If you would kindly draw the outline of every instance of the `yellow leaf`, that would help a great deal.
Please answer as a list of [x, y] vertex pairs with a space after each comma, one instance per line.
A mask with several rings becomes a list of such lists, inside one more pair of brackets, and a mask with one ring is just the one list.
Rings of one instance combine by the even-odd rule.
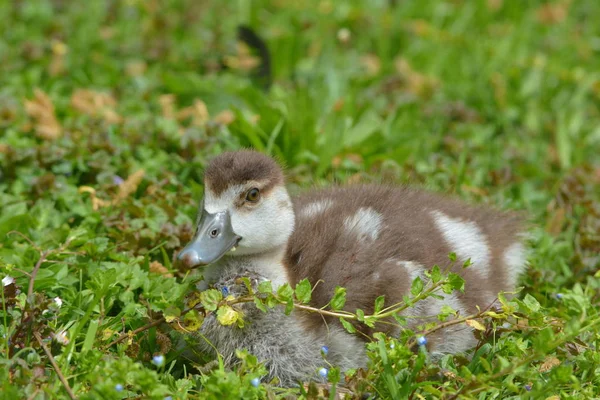
[[467, 325], [477, 330], [484, 331], [486, 330], [485, 326], [479, 322], [475, 320], [467, 320], [465, 321]]
[[195, 306], [201, 302], [201, 296], [200, 292], [194, 292], [190, 294], [189, 293], [186, 304], [188, 308], [194, 308]]
[[195, 310], [191, 310], [185, 314], [183, 319], [183, 323], [186, 329], [190, 331], [195, 331], [199, 330], [202, 325], [204, 318], [202, 314]]
[[102, 340], [105, 341], [109, 340], [116, 332], [114, 330], [108, 329], [106, 329], [102, 331]]
[[235, 323], [239, 318], [239, 313], [234, 310], [233, 308], [228, 305], [224, 305], [217, 310], [217, 318], [219, 322], [223, 325], [231, 325]]
[[502, 314], [499, 314], [493, 311], [489, 311], [484, 314], [487, 316], [489, 316], [493, 318], [502, 319], [506, 319], [506, 316]]
[[177, 316], [171, 315], [165, 315], [165, 321], [168, 323], [170, 323], [174, 321], [174, 320], [178, 318]]

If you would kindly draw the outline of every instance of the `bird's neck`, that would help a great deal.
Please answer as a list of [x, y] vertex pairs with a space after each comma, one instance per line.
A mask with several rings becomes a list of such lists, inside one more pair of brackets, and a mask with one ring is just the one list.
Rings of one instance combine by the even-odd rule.
[[242, 256], [238, 256], [241, 258], [243, 257], [244, 263], [250, 266], [255, 272], [271, 281], [274, 289], [276, 289], [286, 283], [290, 283], [283, 261], [286, 249], [286, 245], [281, 245], [268, 251], [257, 254]]

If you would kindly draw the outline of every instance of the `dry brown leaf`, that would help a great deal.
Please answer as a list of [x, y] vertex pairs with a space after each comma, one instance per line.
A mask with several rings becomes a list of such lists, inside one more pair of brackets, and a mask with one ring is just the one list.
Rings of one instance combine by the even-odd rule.
[[5, 144], [0, 143], [0, 153], [2, 153], [7, 154], [9, 150], [9, 146]]
[[176, 110], [175, 103], [176, 99], [174, 94], [167, 94], [159, 96], [159, 102], [161, 106], [163, 117], [171, 119], [176, 119]]
[[461, 185], [461, 190], [472, 193], [476, 195], [484, 197], [488, 195], [488, 191], [482, 188], [471, 186], [464, 184]]
[[503, 109], [507, 106], [507, 88], [506, 79], [502, 75], [498, 73], [494, 73], [491, 78], [491, 82], [494, 92], [494, 97], [499, 107]]
[[365, 68], [367, 76], [372, 77], [378, 75], [381, 69], [381, 62], [379, 57], [374, 54], [366, 54], [359, 59], [363, 67]]
[[154, 261], [150, 263], [149, 270], [150, 272], [155, 273], [161, 275], [165, 277], [173, 277], [173, 274], [164, 266], [159, 262], [158, 261]]
[[62, 74], [65, 70], [65, 60], [68, 49], [67, 45], [60, 41], [54, 41], [51, 46], [52, 50], [52, 57], [51, 62], [49, 68], [49, 72], [51, 76], [56, 76]]
[[202, 126], [206, 124], [210, 120], [210, 116], [206, 104], [202, 100], [196, 99], [193, 105], [188, 107], [184, 108], [177, 113], [177, 120], [181, 120], [186, 119], [192, 117], [192, 124], [196, 126]]
[[566, 215], [566, 210], [561, 207], [555, 210], [555, 211], [548, 220], [545, 227], [546, 232], [554, 236], [558, 235], [562, 230], [565, 221]]
[[425, 75], [413, 69], [406, 59], [401, 57], [397, 57], [394, 62], [395, 67], [397, 72], [403, 80], [407, 91], [419, 97], [427, 97], [439, 86], [439, 82], [436, 78]]
[[487, 0], [487, 7], [492, 11], [497, 11], [502, 8], [504, 0]]
[[115, 110], [117, 103], [115, 99], [110, 94], [84, 89], [76, 89], [71, 96], [71, 104], [74, 109], [88, 116], [101, 118], [106, 122], [110, 124], [116, 124], [122, 122], [122, 118]]
[[213, 120], [218, 123], [224, 125], [229, 125], [235, 121], [235, 114], [230, 110], [223, 110], [215, 116]]
[[553, 356], [547, 356], [542, 364], [540, 365], [539, 370], [540, 373], [544, 373], [549, 371], [552, 369], [556, 366], [560, 365], [561, 363], [559, 359]]
[[484, 331], [486, 330], [485, 326], [478, 321], [474, 320], [470, 319], [472, 320], [466, 320], [465, 323], [469, 326], [475, 329], [480, 331]]
[[146, 72], [147, 68], [147, 64], [143, 61], [133, 61], [128, 63], [127, 62], [125, 69], [127, 75], [133, 77], [141, 76], [142, 75]]
[[143, 178], [145, 174], [145, 169], [140, 169], [128, 177], [124, 182], [119, 185], [119, 191], [113, 200], [112, 204], [117, 204], [132, 194], [136, 191]]
[[236, 70], [249, 71], [257, 67], [261, 62], [260, 58], [252, 55], [249, 48], [246, 44], [242, 42], [237, 42], [237, 55], [233, 56], [224, 56], [224, 64], [230, 68]]
[[547, 3], [538, 8], [536, 12], [538, 20], [542, 23], [547, 25], [551, 25], [560, 23], [564, 21], [568, 15], [570, 3], [570, 1], [559, 1], [561, 2]]
[[434, 32], [434, 27], [430, 23], [425, 20], [421, 19], [417, 19], [408, 22], [407, 26], [410, 31], [418, 36], [422, 37], [431, 36]]
[[30, 100], [25, 100], [24, 104], [26, 112], [35, 122], [34, 126], [38, 137], [48, 140], [54, 140], [58, 138], [62, 135], [62, 128], [55, 115], [55, 109], [51, 100], [47, 94], [39, 89], [35, 89], [34, 94], [34, 98]]

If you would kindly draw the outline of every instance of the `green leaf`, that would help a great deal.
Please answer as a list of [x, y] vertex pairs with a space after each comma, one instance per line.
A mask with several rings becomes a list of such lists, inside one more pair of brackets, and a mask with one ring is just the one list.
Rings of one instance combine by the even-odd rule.
[[451, 262], [455, 262], [457, 258], [456, 253], [454, 252], [452, 252], [448, 254], [448, 257]]
[[346, 131], [344, 135], [344, 146], [353, 146], [359, 144], [377, 131], [381, 125], [382, 121], [377, 112], [373, 109], [370, 109], [361, 116], [359, 121], [351, 128]]
[[305, 304], [310, 302], [311, 298], [311, 292], [312, 288], [310, 282], [306, 279], [301, 280], [296, 287], [295, 291], [296, 297], [300, 302]]
[[386, 296], [382, 295], [378, 297], [377, 297], [375, 301], [375, 305], [374, 312], [376, 314], [380, 312], [383, 309], [385, 301], [385, 297]]
[[99, 325], [99, 321], [97, 320], [91, 320], [88, 328], [82, 348], [82, 352], [84, 351], [91, 350], [93, 346], [97, 330], [98, 330]]
[[181, 315], [181, 310], [178, 308], [174, 306], [169, 306], [163, 313], [166, 322], [169, 323], [173, 321]]
[[411, 293], [414, 297], [415, 296], [419, 295], [422, 291], [424, 287], [424, 285], [420, 277], [418, 276], [413, 280], [411, 288]]
[[435, 284], [442, 280], [443, 278], [443, 276], [438, 265], [434, 265], [431, 271], [430, 276], [433, 284]]
[[268, 294], [274, 293], [273, 292], [272, 285], [271, 281], [263, 281], [259, 283], [258, 288], [259, 293]]
[[349, 322], [342, 317], [340, 319], [341, 325], [350, 333], [354, 333], [356, 332], [356, 328]]
[[359, 322], [363, 322], [364, 320], [365, 315], [363, 310], [361, 309], [357, 309], [355, 313], [357, 316]]
[[286, 284], [282, 285], [277, 291], [277, 293], [281, 300], [286, 301], [291, 300], [293, 296], [294, 292], [290, 285], [286, 283]]
[[449, 294], [453, 292], [451, 291], [457, 290], [463, 292], [464, 292], [464, 284], [465, 282], [463, 278], [459, 275], [455, 273], [448, 273], [447, 283], [442, 286], [442, 291], [443, 289], [444, 293]]
[[331, 300], [330, 305], [333, 310], [340, 310], [344, 307], [346, 300], [346, 289], [342, 287], [336, 286], [333, 297]]
[[200, 313], [196, 310], [191, 310], [185, 314], [183, 318], [183, 324], [187, 331], [196, 331], [200, 329], [202, 325], [204, 319], [204, 315]]
[[294, 307], [294, 304], [293, 299], [290, 298], [287, 302], [286, 304], [285, 313], [286, 315], [290, 315]]
[[215, 311], [217, 308], [219, 303], [223, 298], [221, 292], [215, 289], [209, 289], [202, 292], [200, 296], [202, 304], [206, 310], [211, 311]]
[[266, 313], [267, 311], [267, 309], [265, 305], [261, 299], [257, 297], [254, 297], [254, 303], [259, 310]]
[[541, 306], [539, 302], [532, 296], [528, 294], [524, 297], [523, 301], [524, 303], [531, 311], [536, 312], [540, 310]]

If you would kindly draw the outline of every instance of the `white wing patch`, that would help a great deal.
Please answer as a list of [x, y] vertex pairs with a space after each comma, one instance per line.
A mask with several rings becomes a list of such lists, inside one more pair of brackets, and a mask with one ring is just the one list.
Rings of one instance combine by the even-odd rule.
[[473, 222], [468, 222], [458, 219], [452, 218], [443, 213], [438, 211], [432, 212], [433, 218], [438, 229], [442, 234], [450, 249], [456, 253], [458, 258], [462, 260], [471, 259], [476, 269], [482, 271], [484, 277], [489, 278], [491, 273], [490, 266], [491, 255], [486, 236], [481, 231], [477, 225]]
[[310, 203], [301, 209], [300, 213], [299, 213], [301, 217], [308, 218], [315, 217], [321, 214], [333, 206], [333, 200], [329, 199], [324, 199], [326, 200], [321, 200]]
[[424, 268], [420, 264], [410, 261], [404, 261], [400, 260], [395, 262], [397, 263], [395, 264], [407, 270], [410, 278], [410, 283], [419, 276], [423, 279], [425, 278], [424, 273]]
[[516, 242], [507, 248], [503, 255], [503, 261], [506, 268], [509, 281], [508, 284], [511, 286], [515, 286], [519, 275], [523, 270], [526, 263], [526, 252], [525, 248], [522, 243]]
[[370, 207], [361, 207], [354, 215], [347, 217], [344, 221], [344, 227], [347, 234], [356, 236], [360, 240], [366, 240], [375, 241], [378, 237], [381, 229], [383, 216]]

